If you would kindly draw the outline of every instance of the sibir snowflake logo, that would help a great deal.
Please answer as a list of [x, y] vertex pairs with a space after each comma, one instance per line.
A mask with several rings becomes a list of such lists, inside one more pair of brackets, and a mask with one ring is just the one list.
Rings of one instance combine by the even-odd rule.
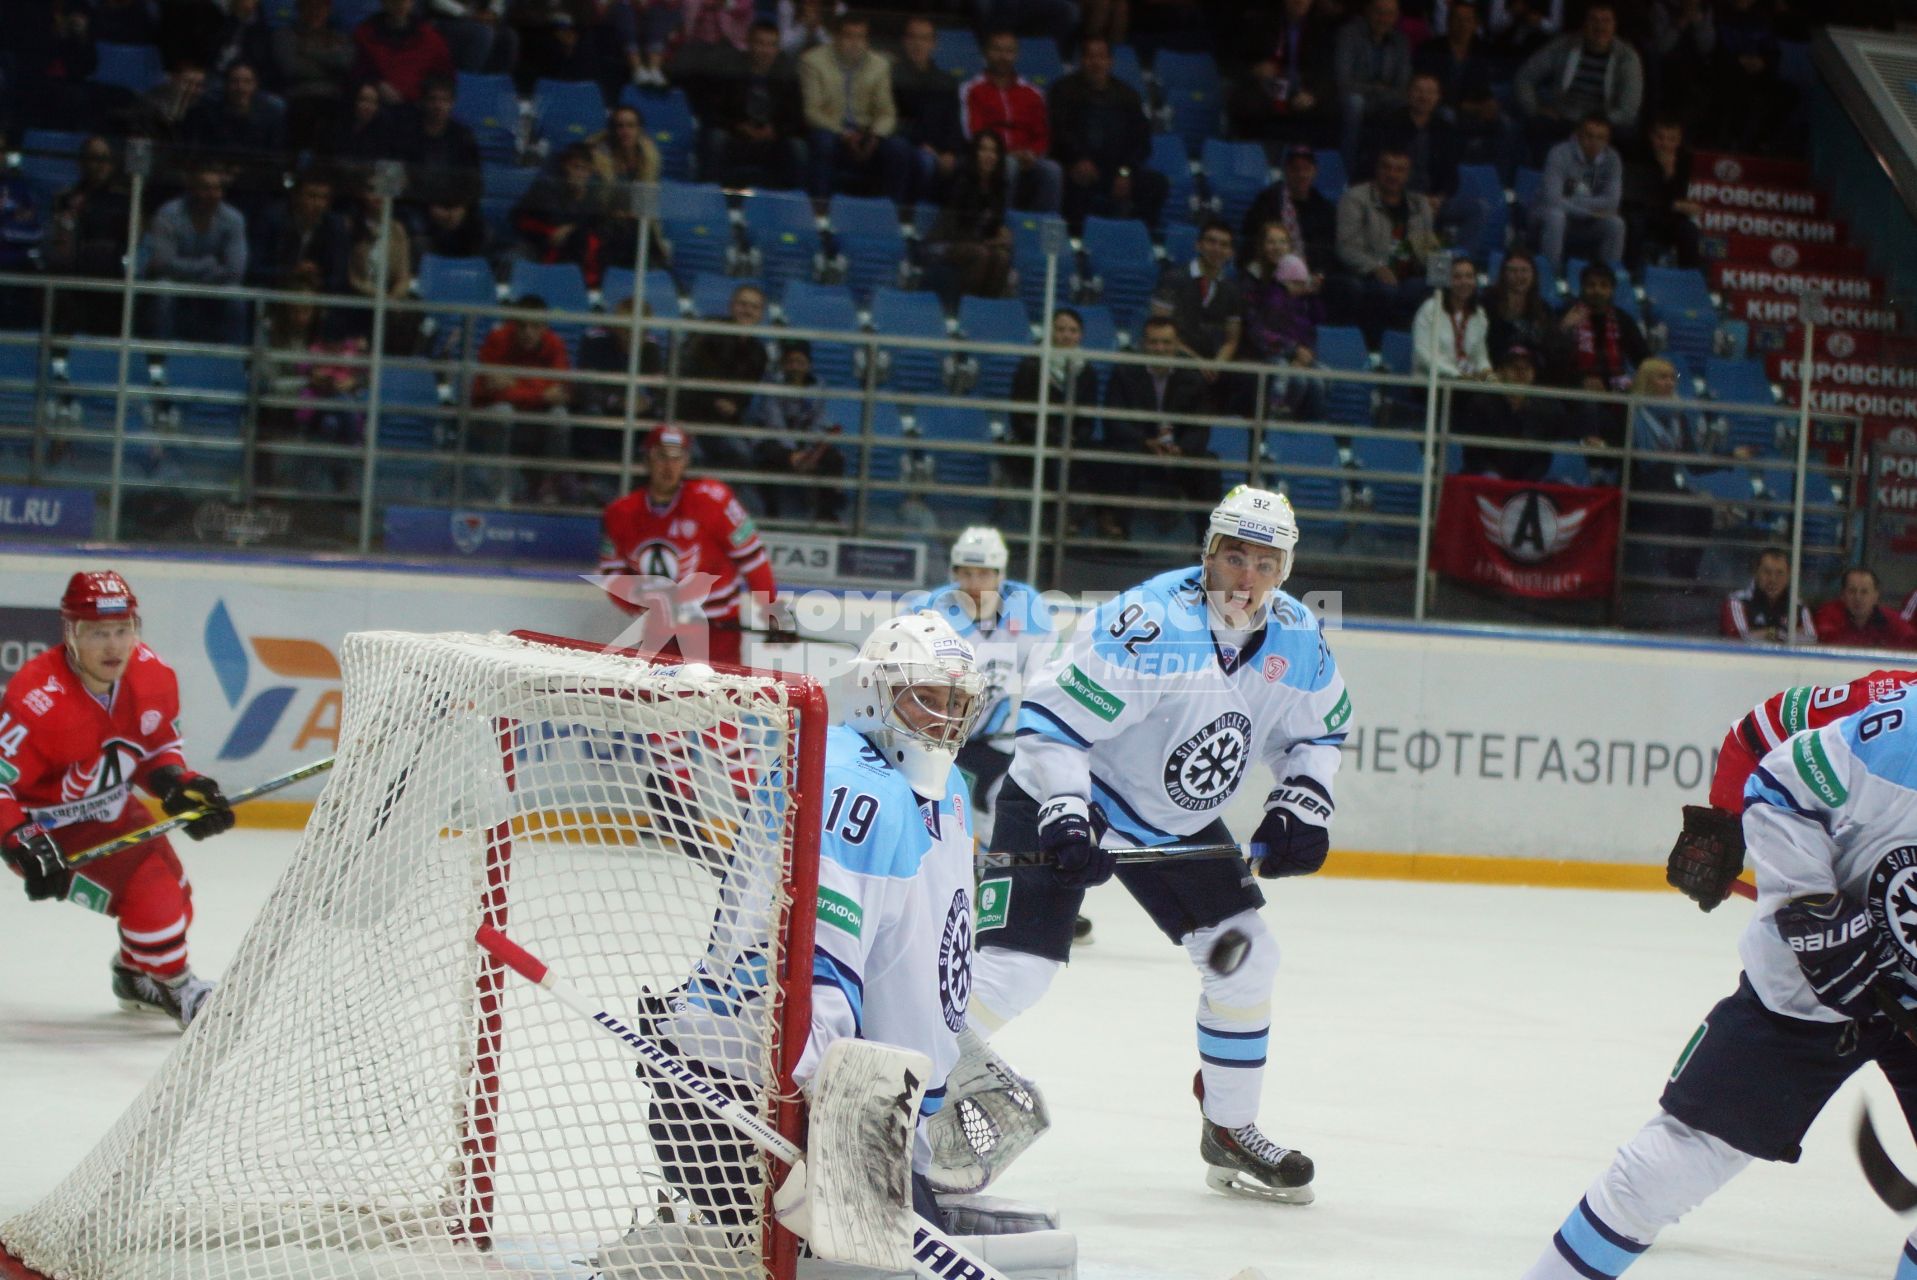
[[[216, 758], [223, 760], [246, 759], [258, 753], [272, 736], [301, 692], [313, 690], [313, 681], [329, 681], [328, 687], [319, 690], [290, 746], [297, 752], [320, 740], [331, 746], [337, 743], [341, 712], [340, 669], [333, 651], [315, 641], [294, 638], [250, 636], [243, 641], [223, 600], [217, 602], [207, 618], [204, 636], [205, 649], [223, 696], [239, 713]], [[247, 697], [255, 659], [265, 671], [279, 677], [301, 681], [299, 685], [274, 684]]]

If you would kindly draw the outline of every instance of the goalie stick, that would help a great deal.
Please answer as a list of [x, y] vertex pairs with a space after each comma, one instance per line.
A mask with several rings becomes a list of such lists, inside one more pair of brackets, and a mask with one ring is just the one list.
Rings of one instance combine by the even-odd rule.
[[[1124, 847], [1108, 850], [1116, 855], [1118, 865], [1132, 865], [1228, 858], [1244, 858], [1242, 847], [1234, 844], [1175, 844], [1155, 847]], [[1054, 865], [1054, 861], [1041, 853], [1018, 854], [1000, 851], [979, 854], [979, 866], [988, 869]]]
[[[769, 1154], [792, 1167], [800, 1163], [806, 1153], [755, 1114], [719, 1092], [677, 1058], [606, 1010], [596, 1009], [578, 993], [555, 978], [547, 965], [491, 925], [481, 925], [474, 936], [479, 946], [492, 957], [584, 1017], [590, 1019]], [[924, 1280], [1009, 1280], [1003, 1273], [971, 1255], [935, 1225], [918, 1216], [911, 1244], [912, 1271]]]
[[[66, 857], [66, 865], [70, 868], [78, 867], [119, 853], [152, 839], [171, 833], [206, 815], [206, 809], [192, 809], [116, 837], [86, 850]], [[227, 798], [229, 809], [332, 769], [335, 757], [327, 757], [299, 767], [236, 793]]]

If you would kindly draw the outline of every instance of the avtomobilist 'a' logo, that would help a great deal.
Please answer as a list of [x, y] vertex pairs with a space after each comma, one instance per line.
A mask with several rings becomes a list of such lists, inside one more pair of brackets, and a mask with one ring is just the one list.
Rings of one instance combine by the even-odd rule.
[[1562, 513], [1548, 496], [1537, 490], [1524, 490], [1501, 504], [1481, 496], [1476, 499], [1482, 528], [1487, 538], [1515, 560], [1524, 563], [1540, 562], [1559, 554], [1576, 540], [1586, 520], [1587, 512]]

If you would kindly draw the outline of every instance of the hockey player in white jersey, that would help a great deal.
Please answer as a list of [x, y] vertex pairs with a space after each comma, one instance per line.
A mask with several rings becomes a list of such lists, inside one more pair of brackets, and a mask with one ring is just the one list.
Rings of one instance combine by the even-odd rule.
[[[1088, 614], [1027, 681], [1012, 766], [1000, 799], [993, 850], [1014, 855], [1040, 854], [1053, 863], [990, 873], [980, 883], [979, 943], [970, 1027], [987, 1036], [1037, 1002], [1069, 955], [1073, 922], [1085, 890], [1114, 874], [1200, 971], [1197, 1091], [1204, 1116], [1200, 1151], [1216, 1189], [1292, 1203], [1310, 1202], [1313, 1162], [1267, 1138], [1256, 1125], [1279, 948], [1259, 912], [1264, 900], [1250, 872], [1266, 878], [1315, 873], [1326, 858], [1339, 751], [1352, 708], [1315, 616], [1279, 588], [1291, 571], [1299, 532], [1285, 498], [1239, 485], [1212, 511], [1200, 565], [1159, 575]], [[1225, 858], [1117, 867], [1108, 846], [1231, 842], [1219, 814], [1247, 779], [1253, 757], [1261, 758], [1276, 780], [1245, 861]], [[1222, 940], [1229, 963], [1210, 963]], [[1096, 809], [1110, 828], [1100, 833], [1093, 823]]]
[[[1917, 719], [1917, 697], [1900, 688], [1843, 719], [1794, 735], [1767, 753], [1745, 786], [1743, 828], [1748, 862], [1755, 869], [1758, 905], [1739, 942], [1743, 971], [1736, 991], [1715, 1006], [1681, 1052], [1661, 1096], [1659, 1113], [1622, 1147], [1525, 1274], [1526, 1280], [1602, 1280], [1620, 1275], [1669, 1227], [1756, 1159], [1795, 1162], [1810, 1123], [1846, 1079], [1872, 1060], [1883, 1068], [1909, 1121], [1917, 1125], [1917, 1049], [1885, 1011], [1917, 1003]], [[1917, 1280], [1917, 1233], [1912, 1233], [1895, 1267], [1894, 1280]]]

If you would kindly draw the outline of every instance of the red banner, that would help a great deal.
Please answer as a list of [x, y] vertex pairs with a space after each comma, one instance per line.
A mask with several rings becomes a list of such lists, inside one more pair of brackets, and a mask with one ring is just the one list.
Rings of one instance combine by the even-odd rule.
[[1444, 479], [1431, 553], [1431, 568], [1436, 572], [1510, 593], [1535, 598], [1581, 599], [1606, 597], [1612, 590], [1621, 506], [1618, 490], [1551, 484], [1531, 484], [1480, 476], [1450, 475]]

